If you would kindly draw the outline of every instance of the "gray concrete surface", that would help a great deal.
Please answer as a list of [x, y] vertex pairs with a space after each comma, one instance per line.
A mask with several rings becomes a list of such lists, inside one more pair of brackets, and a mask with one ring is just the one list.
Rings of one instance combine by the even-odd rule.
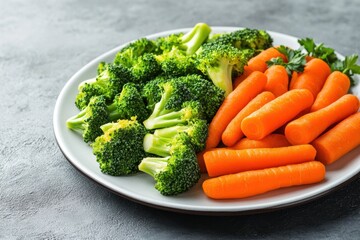
[[204, 1], [167, 1], [163, 0], [155, 1], [136, 0], [80, 1], [71, 0], [59, 1], [34, 1], [10, 0], [0, 1], [0, 239], [235, 239], [360, 239], [360, 177], [356, 177], [352, 183], [322, 198], [300, 206], [275, 212], [246, 216], [218, 217], [184, 215], [155, 209], [138, 204], [114, 195], [83, 176], [66, 161], [55, 141], [52, 128], [52, 115], [57, 96], [68, 79], [80, 68], [95, 57], [127, 41], [156, 32], [191, 26], [198, 22], [206, 22], [213, 26], [239, 26], [268, 29], [301, 37], [311, 36], [319, 42], [324, 42], [346, 55], [354, 53], [360, 54], [360, 1], [287, 1], [283, 0], [269, 1]]

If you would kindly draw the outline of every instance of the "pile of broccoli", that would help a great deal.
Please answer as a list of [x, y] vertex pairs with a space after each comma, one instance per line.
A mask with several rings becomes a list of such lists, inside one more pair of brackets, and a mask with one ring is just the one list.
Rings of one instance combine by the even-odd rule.
[[90, 145], [103, 173], [115, 176], [134, 174], [140, 171], [148, 174], [155, 179], [155, 188], [163, 195], [174, 195], [187, 191], [199, 181], [201, 175], [195, 154], [204, 149], [208, 131], [208, 125], [226, 96], [231, 92], [233, 79], [241, 73], [248, 60], [262, 50], [272, 46], [272, 39], [265, 31], [250, 29], [242, 29], [231, 33], [211, 34], [211, 29], [207, 24], [198, 23], [187, 33], [174, 34], [152, 40], [144, 38], [132, 42], [116, 54], [112, 63], [101, 62], [98, 66], [98, 72], [96, 77], [80, 83], [74, 104], [79, 108], [80, 112], [67, 120], [67, 127], [81, 135], [84, 141]]

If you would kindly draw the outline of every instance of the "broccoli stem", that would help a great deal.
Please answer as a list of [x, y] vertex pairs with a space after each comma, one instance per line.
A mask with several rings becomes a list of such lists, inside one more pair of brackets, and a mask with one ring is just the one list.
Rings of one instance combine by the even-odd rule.
[[156, 136], [152, 134], [146, 134], [144, 138], [143, 143], [144, 151], [150, 153], [155, 154], [159, 156], [165, 157], [170, 155], [170, 145], [171, 139], [169, 138], [165, 138]]
[[155, 177], [156, 174], [162, 171], [168, 164], [168, 160], [170, 159], [170, 155], [166, 157], [161, 158], [155, 157], [150, 157], [144, 158], [141, 162], [138, 167], [140, 171], [142, 171], [152, 176], [153, 177]]
[[207, 72], [210, 78], [214, 84], [215, 85], [221, 89], [225, 91], [225, 96], [226, 96], [231, 93], [233, 89], [232, 82], [232, 75], [233, 65], [229, 64], [228, 60], [226, 59], [221, 59], [219, 63], [219, 66], [215, 68], [208, 68]]
[[183, 35], [181, 39], [185, 48], [186, 48], [186, 55], [190, 55], [194, 54], [201, 45], [208, 37], [211, 31], [211, 29], [207, 24], [203, 23], [199, 23], [195, 25], [191, 31], [184, 35]]
[[168, 113], [163, 115], [152, 118], [150, 118], [144, 121], [144, 126], [149, 129], [165, 128], [173, 126], [179, 124], [185, 123], [186, 121], [187, 120], [183, 119], [184, 113], [182, 110], [178, 110], [180, 111], [172, 112]]
[[82, 134], [85, 129], [84, 126], [84, 122], [87, 117], [86, 114], [86, 109], [85, 109], [81, 111], [76, 115], [66, 121], [67, 126], [68, 128], [73, 130], [81, 134]]
[[166, 128], [158, 129], [154, 131], [154, 136], [165, 138], [171, 138], [175, 137], [178, 132], [183, 132], [189, 129], [189, 127], [187, 126], [182, 125], [179, 125], [175, 126]]

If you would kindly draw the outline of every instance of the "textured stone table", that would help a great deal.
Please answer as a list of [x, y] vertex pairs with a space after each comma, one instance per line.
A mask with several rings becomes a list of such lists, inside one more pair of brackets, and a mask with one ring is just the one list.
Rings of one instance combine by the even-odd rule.
[[212, 239], [236, 238], [241, 239], [360, 239], [360, 177], [356, 177], [353, 182], [332, 193], [306, 204], [274, 212], [247, 216], [217, 217], [184, 215], [150, 208], [114, 195], [82, 175], [68, 163], [55, 142], [52, 126], [52, 116], [57, 96], [67, 81], [78, 69], [97, 56], [125, 42], [153, 33], [177, 28], [190, 27], [199, 22], [205, 22], [213, 26], [240, 26], [265, 29], [286, 33], [300, 37], [311, 36], [319, 42], [324, 42], [346, 55], [354, 53], [360, 54], [360, 6], [359, 1], [302, 1], [198, 1], [141, 1], [75, 1], [71, 0], [59, 1], [9, 1], [0, 1], [0, 201], [0, 239]]

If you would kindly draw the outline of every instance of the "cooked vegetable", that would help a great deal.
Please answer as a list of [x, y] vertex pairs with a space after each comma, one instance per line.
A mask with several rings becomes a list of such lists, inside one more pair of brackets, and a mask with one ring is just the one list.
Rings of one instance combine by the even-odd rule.
[[294, 120], [287, 124], [285, 130], [285, 135], [288, 140], [291, 144], [305, 144], [309, 143], [315, 139], [329, 127], [333, 124], [338, 122], [353, 114], [357, 112], [359, 108], [359, 101], [357, 97], [350, 94], [345, 95], [326, 107], [314, 112], [306, 114], [301, 117]]
[[157, 61], [160, 63], [162, 70], [165, 74], [173, 77], [178, 76], [182, 76], [200, 72], [196, 67], [194, 54], [198, 49], [207, 39], [211, 31], [210, 27], [207, 24], [201, 23], [195, 25], [191, 31], [184, 35], [182, 34], [173, 35], [159, 39], [157, 41], [159, 48], [163, 50], [162, 53], [156, 56]]
[[265, 71], [265, 75], [267, 76], [267, 83], [264, 90], [266, 91], [270, 91], [271, 92], [277, 97], [288, 91], [289, 79], [289, 77], [286, 70], [284, 66], [278, 65], [274, 65], [270, 67]]
[[291, 89], [306, 89], [310, 91], [313, 95], [314, 99], [315, 99], [318, 93], [319, 93], [323, 86], [327, 78], [330, 74], [330, 68], [327, 63], [320, 59], [314, 58], [305, 65], [304, 71], [300, 74], [298, 76], [291, 85]]
[[211, 178], [204, 181], [202, 186], [205, 194], [209, 197], [215, 199], [229, 199], [250, 197], [273, 190], [286, 187], [309, 184], [320, 182], [325, 178], [325, 168], [322, 163], [315, 161], [309, 162], [265, 169], [242, 172], [234, 174], [226, 175], [215, 178]]
[[208, 151], [204, 155], [204, 159], [207, 171], [209, 176], [212, 177], [228, 174], [251, 170], [261, 169], [270, 167], [274, 167], [311, 161], [315, 159], [316, 151], [314, 147], [308, 143], [304, 145], [300, 145], [276, 148], [259, 148], [238, 150], [225, 148], [218, 148]]
[[100, 127], [104, 124], [110, 121], [105, 97], [100, 96], [98, 97], [93, 97], [88, 104], [84, 109], [74, 116], [70, 117], [66, 122], [68, 128], [77, 132], [82, 135], [83, 139], [86, 143], [94, 141], [95, 139], [103, 133]]
[[204, 74], [208, 76], [216, 86], [225, 91], [225, 96], [229, 95], [232, 90], [233, 90], [232, 86], [233, 76], [237, 76], [243, 72], [244, 67], [249, 59], [253, 56], [254, 52], [253, 50], [249, 49], [240, 50], [230, 45], [220, 44], [215, 43], [211, 42], [203, 45], [196, 57], [197, 64], [197, 68]]
[[360, 145], [360, 112], [358, 112], [348, 117], [339, 123], [321, 136], [316, 139], [311, 143], [317, 151], [316, 159], [326, 164], [331, 164], [350, 151]]
[[243, 138], [230, 148], [239, 150], [243, 149], [260, 148], [273, 148], [286, 147], [291, 145], [283, 134], [271, 134], [267, 136], [260, 140], [254, 140], [247, 138]]
[[267, 103], [275, 99], [275, 97], [273, 93], [266, 91], [259, 94], [254, 98], [242, 109], [239, 112], [231, 121], [227, 126], [222, 135], [222, 141], [225, 145], [230, 147], [232, 146], [244, 136], [244, 135], [241, 129], [241, 123], [243, 119], [255, 111], [259, 109]]
[[359, 56], [354, 54], [350, 56], [346, 56], [344, 60], [338, 60], [331, 65], [332, 72], [333, 71], [339, 71], [345, 74], [350, 78], [351, 82], [351, 86], [354, 86], [356, 83], [355, 79], [352, 77], [356, 74], [360, 74], [360, 65], [357, 64], [358, 57]]
[[272, 47], [262, 51], [257, 55], [253, 57], [249, 60], [247, 64], [244, 68], [244, 76], [240, 75], [240, 77], [236, 78], [233, 84], [235, 89], [247, 76], [248, 76], [252, 73], [250, 72], [256, 71], [265, 72], [268, 67], [267, 65], [267, 61], [271, 60], [271, 59], [279, 57], [285, 60], [286, 60], [285, 56], [279, 52], [276, 48]]
[[99, 136], [92, 145], [94, 155], [96, 156], [96, 160], [99, 164], [101, 171], [106, 174], [117, 176], [132, 174], [138, 172], [138, 165], [143, 158], [147, 156], [143, 148], [143, 138], [147, 132], [144, 126], [136, 121], [136, 117], [130, 120], [119, 120], [116, 122], [104, 124], [101, 128], [104, 135]]
[[338, 99], [343, 96], [349, 91], [350, 85], [350, 80], [347, 75], [344, 74], [338, 71], [333, 71], [328, 77], [322, 89], [318, 94], [312, 106], [311, 107], [310, 111], [313, 112], [323, 108], [329, 105]]
[[244, 118], [241, 124], [241, 128], [243, 132], [248, 138], [252, 139], [259, 140], [263, 138], [271, 133], [292, 119], [305, 109], [310, 107], [313, 102], [313, 97], [310, 91], [303, 89], [295, 89], [287, 92], [270, 102], [264, 105], [263, 107]]
[[226, 127], [242, 108], [246, 106], [254, 97], [262, 91], [266, 84], [266, 77], [262, 72], [255, 71], [246, 79], [233, 91], [227, 96], [214, 117], [209, 126], [208, 139], [207, 137], [206, 150], [217, 146], [220, 142], [222, 134]]
[[197, 183], [201, 176], [195, 153], [192, 147], [191, 142], [187, 134], [183, 133], [180, 133], [172, 139], [169, 148], [169, 156], [165, 157], [147, 157], [142, 160], [138, 167], [140, 171], [147, 173], [155, 179], [155, 187], [161, 194], [169, 196], [170, 195], [176, 195], [188, 190]]

